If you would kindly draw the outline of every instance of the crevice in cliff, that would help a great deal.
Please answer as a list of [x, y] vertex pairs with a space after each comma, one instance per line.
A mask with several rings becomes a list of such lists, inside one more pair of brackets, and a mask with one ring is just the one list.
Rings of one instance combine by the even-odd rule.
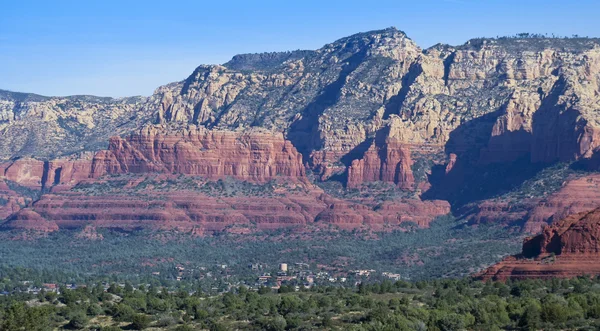
[[562, 253], [561, 236], [555, 233], [548, 244], [545, 248], [546, 253], [553, 253], [557, 255], [559, 255]]
[[366, 139], [340, 158], [340, 162], [341, 162], [347, 167], [351, 166], [352, 161], [358, 159], [362, 159], [367, 150], [371, 147], [376, 137], [370, 137]]
[[[386, 143], [386, 139], [389, 135], [390, 130], [389, 126], [387, 126], [378, 131], [376, 135], [375, 142], [375, 146], [377, 147], [377, 151], [379, 158], [380, 163], [379, 172], [379, 179], [384, 178], [384, 173], [388, 157], [388, 146]], [[397, 181], [394, 182], [397, 183]]]
[[192, 119], [192, 123], [195, 124], [200, 124], [198, 120], [199, 118], [200, 113], [202, 109], [202, 106], [205, 101], [204, 98], [201, 102], [197, 103], [193, 109], [194, 110]]
[[443, 62], [444, 66], [444, 74], [443, 78], [445, 86], [449, 85], [448, 84], [448, 78], [450, 73], [452, 62], [453, 64], [456, 54], [456, 52], [455, 51], [445, 58]]
[[43, 171], [41, 179], [41, 190], [43, 193], [46, 189], [46, 183], [48, 179], [49, 167], [49, 161], [44, 161], [43, 166]]
[[402, 109], [403, 104], [409, 92], [411, 87], [415, 82], [417, 78], [423, 71], [420, 63], [413, 63], [409, 68], [408, 72], [403, 76], [401, 89], [399, 90], [398, 94], [390, 98], [386, 104], [383, 116], [383, 119], [388, 119], [391, 114], [400, 114]]
[[180, 94], [183, 95], [187, 94], [192, 84], [196, 82], [201, 71], [206, 69], [202, 66], [198, 66], [194, 71], [184, 82], [182, 89]]
[[378, 147], [383, 145], [389, 133], [389, 127], [385, 127], [380, 129], [371, 137], [369, 137], [362, 142], [340, 158], [340, 162], [341, 162], [347, 167], [351, 166], [353, 160], [359, 160], [363, 158], [365, 154], [374, 143]]
[[53, 185], [57, 185], [60, 184], [61, 179], [62, 167], [55, 169], [55, 171]]

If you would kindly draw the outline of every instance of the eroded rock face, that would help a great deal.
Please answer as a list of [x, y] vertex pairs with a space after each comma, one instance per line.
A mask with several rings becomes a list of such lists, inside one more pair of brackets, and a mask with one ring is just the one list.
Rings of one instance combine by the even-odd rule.
[[146, 101], [144, 97], [136, 97], [116, 99], [90, 96], [48, 97], [26, 93], [18, 93], [0, 90], [0, 161], [18, 157], [33, 157], [43, 160], [56, 158], [87, 150], [95, 151], [106, 147], [106, 143], [111, 136], [125, 134], [138, 129], [151, 119], [150, 113], [139, 110]]
[[569, 216], [543, 229], [539, 235], [528, 238], [524, 241], [522, 254], [510, 257], [482, 272], [479, 276], [484, 279], [494, 279], [505, 280], [509, 278], [515, 279], [534, 278], [569, 277], [584, 275], [600, 275], [600, 209], [596, 209]]
[[600, 210], [597, 209], [590, 212], [583, 212], [569, 216], [558, 222], [550, 226], [544, 228], [540, 234], [526, 241], [523, 247], [523, 255], [529, 257], [539, 256], [543, 254], [570, 255], [600, 255], [600, 242], [598, 242], [600, 231]]
[[349, 229], [362, 228], [373, 231], [383, 231], [386, 227], [392, 229], [401, 224], [407, 222], [413, 223], [420, 227], [428, 227], [430, 222], [433, 220], [432, 216], [441, 216], [450, 213], [450, 207], [448, 203], [444, 201], [422, 201], [411, 199], [399, 201], [391, 201], [376, 205], [374, 208], [368, 204], [351, 203], [347, 201], [328, 198], [326, 201], [329, 207], [318, 214], [316, 220], [337, 226], [343, 229]]
[[[94, 181], [107, 175], [161, 173], [200, 176], [213, 180], [228, 178], [259, 183], [277, 179], [292, 182], [306, 182], [302, 157], [288, 141], [284, 140], [282, 135], [265, 132], [251, 132], [213, 131], [195, 127], [179, 132], [168, 132], [156, 127], [149, 127], [125, 139], [117, 137], [110, 140], [109, 149], [94, 153], [84, 153], [66, 158], [47, 161], [25, 158], [0, 164], [0, 218], [7, 221], [3, 228], [33, 230], [39, 222], [39, 230], [45, 232], [57, 230], [58, 226], [65, 227], [81, 225], [78, 221], [103, 219], [107, 222], [113, 221], [119, 226], [124, 226], [127, 216], [113, 216], [119, 212], [127, 214], [131, 209], [120, 207], [119, 197], [107, 195], [99, 211], [85, 204], [86, 196], [77, 195], [73, 198], [81, 200], [75, 214], [68, 214], [69, 207], [61, 205], [59, 209], [64, 209], [63, 214], [67, 213], [66, 220], [59, 218], [55, 221], [52, 212], [45, 211], [42, 216], [33, 211], [21, 210], [35, 202], [35, 210], [45, 210], [45, 201], [63, 197], [45, 193], [69, 192], [71, 188], [85, 181]], [[158, 215], [151, 213], [133, 215], [137, 217], [173, 222], [177, 219], [176, 214], [162, 213]]]
[[412, 163], [410, 155], [410, 150], [408, 146], [404, 146], [396, 141], [387, 140], [380, 148], [374, 142], [371, 146], [364, 154], [363, 158], [354, 160], [348, 169], [348, 174], [347, 187], [354, 188], [364, 183], [377, 181], [392, 182], [405, 189], [412, 189], [414, 182], [414, 178], [411, 167]]
[[4, 220], [24, 207], [28, 205], [33, 201], [32, 197], [27, 196], [15, 191], [11, 188], [6, 180], [0, 180], [0, 219]]
[[[88, 97], [51, 98], [34, 95], [4, 92], [0, 94], [0, 133], [4, 139], [0, 151], [0, 157], [33, 156], [44, 158], [63, 153], [100, 149], [110, 135], [123, 135], [151, 122], [174, 126], [197, 125], [212, 128], [241, 130], [256, 127], [284, 134], [304, 157], [305, 161], [324, 178], [340, 172], [340, 161], [347, 166], [364, 155], [354, 151], [381, 131], [392, 127], [398, 144], [414, 146], [445, 146], [448, 154], [453, 153], [463, 162], [470, 158], [481, 163], [508, 162], [524, 156], [535, 162], [571, 161], [575, 159], [592, 157], [599, 145], [597, 110], [599, 106], [600, 47], [597, 39], [475, 39], [461, 46], [439, 45], [423, 50], [400, 31], [391, 28], [358, 34], [338, 40], [315, 51], [241, 55], [224, 65], [200, 66], [185, 80], [160, 87], [148, 98], [115, 99]], [[394, 182], [395, 176], [378, 177]]]
[[111, 139], [108, 151], [99, 152], [93, 159], [93, 176], [97, 177], [104, 174], [141, 173], [154, 172], [204, 176], [211, 179], [230, 177], [257, 182], [263, 182], [279, 177], [284, 177], [294, 181], [303, 178], [305, 174], [302, 157], [291, 143], [285, 140], [282, 135], [265, 132], [238, 132], [211, 130], [193, 127], [183, 132], [171, 133], [153, 127], [149, 127], [136, 134], [124, 139], [116, 137]]
[[44, 163], [45, 162], [30, 158], [23, 159], [19, 159], [13, 162], [4, 163], [0, 165], [0, 173], [4, 178], [14, 182], [16, 182], [23, 186], [30, 188], [41, 188], [42, 184], [42, 179], [44, 175]]
[[48, 220], [37, 213], [33, 210], [25, 209], [14, 214], [8, 218], [6, 222], [0, 224], [0, 229], [15, 229], [28, 231], [43, 232], [53, 232], [59, 229], [58, 225], [53, 220]]
[[0, 175], [4, 178], [29, 188], [36, 189], [49, 188], [56, 185], [73, 185], [85, 179], [102, 177], [107, 174], [142, 173], [154, 172], [159, 173], [172, 173], [203, 176], [212, 179], [231, 177], [242, 180], [262, 182], [281, 177], [296, 181], [305, 177], [305, 169], [302, 163], [302, 157], [289, 141], [285, 140], [282, 135], [265, 132], [249, 132], [215, 131], [193, 127], [183, 132], [169, 132], [157, 127], [148, 127], [125, 138], [111, 137], [108, 149], [94, 153], [85, 153], [67, 158], [47, 161], [25, 158], [0, 164]]

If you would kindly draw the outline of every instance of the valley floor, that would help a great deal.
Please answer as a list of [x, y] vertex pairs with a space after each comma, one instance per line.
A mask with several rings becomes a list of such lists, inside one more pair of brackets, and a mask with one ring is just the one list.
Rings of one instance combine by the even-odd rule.
[[[467, 226], [449, 215], [434, 220], [429, 229], [408, 226], [398, 231], [378, 233], [352, 232], [329, 229], [306, 233], [287, 230], [236, 235], [229, 233], [215, 236], [199, 237], [173, 232], [152, 232], [148, 231], [118, 232], [105, 229], [100, 231], [101, 240], [79, 238], [68, 231], [55, 232], [34, 240], [0, 240], [0, 254], [4, 268], [25, 268], [41, 274], [61, 275], [60, 279], [43, 278], [43, 282], [70, 282], [77, 283], [93, 280], [109, 280], [156, 281], [167, 284], [180, 280], [196, 282], [207, 289], [228, 284], [244, 284], [250, 287], [260, 285], [259, 277], [271, 273], [273, 285], [277, 285], [275, 274], [279, 271], [279, 264], [288, 264], [290, 276], [296, 276], [294, 282], [305, 283], [310, 275], [316, 283], [339, 283], [342, 278], [347, 282], [362, 281], [360, 270], [375, 270], [368, 273], [371, 280], [388, 278], [410, 280], [464, 277], [482, 269], [508, 255], [520, 251], [521, 235], [504, 227], [487, 225]], [[9, 236], [9, 232], [2, 232], [3, 236]]]

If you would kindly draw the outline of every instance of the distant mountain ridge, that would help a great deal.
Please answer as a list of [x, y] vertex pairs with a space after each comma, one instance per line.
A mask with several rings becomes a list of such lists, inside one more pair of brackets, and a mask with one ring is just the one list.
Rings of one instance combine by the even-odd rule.
[[315, 53], [315, 51], [307, 50], [296, 50], [298, 51], [280, 52], [256, 53], [242, 54], [236, 55], [229, 61], [222, 65], [230, 69], [243, 71], [246, 70], [271, 70], [276, 68], [284, 62], [291, 60], [297, 60], [311, 55]]

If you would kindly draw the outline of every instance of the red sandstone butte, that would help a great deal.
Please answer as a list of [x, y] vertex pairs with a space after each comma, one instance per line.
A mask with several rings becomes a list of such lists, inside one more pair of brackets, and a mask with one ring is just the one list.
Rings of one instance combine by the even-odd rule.
[[15, 161], [0, 164], [0, 176], [26, 187], [38, 189], [60, 184], [75, 184], [87, 178], [98, 178], [107, 174], [142, 173], [154, 172], [159, 173], [195, 175], [213, 179], [218, 179], [228, 177], [255, 182], [264, 182], [276, 178], [284, 178], [295, 181], [300, 180], [306, 176], [301, 156], [289, 141], [285, 140], [282, 134], [277, 134], [258, 132], [241, 133], [230, 131], [213, 131], [201, 128], [194, 128], [180, 132], [169, 134], [157, 127], [148, 127], [126, 138], [114, 137], [110, 139], [109, 148], [92, 155], [85, 153], [75, 157], [54, 160], [45, 162], [33, 159], [19, 159]]
[[403, 145], [395, 139], [388, 138], [382, 146], [377, 146], [375, 141], [365, 153], [362, 159], [354, 160], [348, 169], [348, 176], [347, 187], [352, 188], [359, 187], [362, 183], [375, 181], [392, 182], [403, 188], [408, 189], [413, 187], [414, 183], [414, 177], [411, 169], [412, 161], [410, 157], [410, 151], [408, 147]]
[[490, 279], [502, 280], [511, 279], [544, 278], [561, 277], [565, 278], [583, 275], [600, 275], [600, 208], [591, 211], [583, 212], [569, 216], [554, 224], [544, 228], [539, 235], [528, 238], [524, 241], [522, 253], [518, 255], [509, 257], [480, 273], [477, 277], [485, 280]]

